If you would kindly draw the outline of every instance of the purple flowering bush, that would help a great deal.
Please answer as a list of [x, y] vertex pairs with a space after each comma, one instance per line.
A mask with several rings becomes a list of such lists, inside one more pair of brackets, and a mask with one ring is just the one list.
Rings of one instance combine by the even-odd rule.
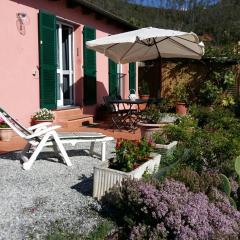
[[183, 183], [172, 179], [166, 179], [162, 182], [151, 182], [132, 180], [128, 180], [124, 181], [121, 187], [116, 187], [103, 198], [103, 204], [112, 210], [113, 217], [121, 227], [122, 231], [122, 238], [135, 240], [148, 239], [177, 239], [181, 240], [192, 239], [240, 239], [240, 212], [231, 206], [227, 197], [214, 188], [211, 192], [211, 199], [205, 193], [199, 192], [195, 193], [190, 191]]

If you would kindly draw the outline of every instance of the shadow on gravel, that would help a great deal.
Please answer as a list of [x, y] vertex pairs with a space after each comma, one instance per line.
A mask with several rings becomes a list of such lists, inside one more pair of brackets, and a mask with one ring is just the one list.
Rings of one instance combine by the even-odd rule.
[[[43, 151], [45, 152], [41, 152], [37, 158], [38, 159], [46, 160], [50, 161], [55, 162], [58, 160], [56, 159], [61, 159], [58, 154], [52, 151]], [[14, 160], [15, 161], [17, 160], [21, 161], [20, 156], [21, 151], [15, 151], [17, 152], [12, 152], [0, 155], [0, 159]], [[87, 150], [80, 149], [70, 149], [72, 150], [67, 150], [67, 153], [69, 157], [82, 156], [89, 156], [89, 154]], [[32, 154], [28, 154], [28, 157], [32, 156], [30, 155]]]
[[19, 153], [21, 152], [17, 151], [15, 152], [10, 152], [3, 154], [0, 155], [0, 158], [2, 159], [15, 160], [13, 161], [17, 160], [20, 160]]
[[70, 149], [72, 150], [67, 150], [67, 153], [69, 157], [80, 156], [89, 156], [89, 152], [88, 154], [87, 150], [80, 149], [82, 150], [76, 149]]
[[93, 182], [93, 175], [90, 177], [88, 177], [84, 174], [79, 178], [80, 182], [70, 188], [73, 189], [86, 196], [92, 196]]
[[[53, 152], [41, 152], [37, 158], [38, 159], [45, 160], [51, 162], [59, 162], [63, 163], [63, 160], [58, 155]], [[17, 152], [13, 152], [1, 155], [0, 154], [0, 159], [3, 159], [13, 161], [21, 161], [19, 162], [23, 163], [21, 159], [20, 153], [19, 151]], [[28, 159], [31, 155], [32, 154], [27, 154]]]

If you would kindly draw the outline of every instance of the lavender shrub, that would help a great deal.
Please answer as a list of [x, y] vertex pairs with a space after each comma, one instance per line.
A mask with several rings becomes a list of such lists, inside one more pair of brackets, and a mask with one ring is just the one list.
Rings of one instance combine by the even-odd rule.
[[161, 183], [151, 183], [142, 181], [130, 180], [125, 181], [121, 187], [113, 189], [104, 199], [104, 203], [112, 207], [115, 211], [115, 217], [118, 217], [119, 223], [124, 229], [125, 238], [134, 240], [147, 239], [174, 239], [183, 240], [198, 239], [202, 240], [211, 239], [240, 239], [240, 212], [233, 208], [226, 197], [216, 189], [212, 190], [211, 200], [203, 192], [195, 193], [191, 192], [183, 183], [171, 179], [167, 179]]

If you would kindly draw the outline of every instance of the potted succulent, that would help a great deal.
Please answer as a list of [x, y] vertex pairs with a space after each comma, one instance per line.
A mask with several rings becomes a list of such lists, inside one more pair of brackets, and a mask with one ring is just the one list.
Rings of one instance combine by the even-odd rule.
[[188, 96], [186, 84], [182, 83], [178, 83], [174, 88], [175, 105], [176, 109], [176, 113], [183, 116], [187, 114], [188, 110], [187, 106]]
[[40, 109], [38, 112], [36, 112], [32, 119], [34, 124], [37, 124], [43, 122], [53, 122], [54, 118], [54, 113], [52, 111], [45, 108]]
[[100, 166], [94, 168], [93, 196], [99, 199], [111, 188], [117, 183], [121, 184], [122, 180], [126, 178], [133, 178], [140, 179], [145, 172], [152, 173], [159, 167], [161, 156], [162, 155], [151, 152], [153, 151], [152, 142], [147, 140], [144, 138], [139, 141], [121, 140], [117, 142], [116, 147], [116, 157], [104, 163]]
[[9, 126], [10, 125], [6, 124], [2, 118], [0, 118], [0, 137], [1, 141], [10, 141], [13, 135], [13, 131], [12, 130]]
[[141, 136], [151, 140], [152, 133], [156, 131], [161, 131], [165, 125], [171, 124], [175, 122], [177, 118], [176, 117], [174, 114], [166, 113], [162, 113], [158, 107], [159, 106], [152, 105], [151, 106], [141, 113], [141, 120], [138, 124], [141, 130]]

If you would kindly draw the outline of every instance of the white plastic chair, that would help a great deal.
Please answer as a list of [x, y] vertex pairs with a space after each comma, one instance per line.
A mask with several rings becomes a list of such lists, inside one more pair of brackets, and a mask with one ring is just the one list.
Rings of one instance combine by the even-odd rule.
[[[28, 142], [21, 153], [21, 158], [23, 161], [23, 167], [25, 170], [29, 170], [39, 154], [45, 146], [52, 146], [55, 152], [61, 153], [63, 159], [68, 166], [72, 166], [72, 164], [59, 137], [56, 131], [61, 126], [54, 126], [50, 123], [43, 123], [37, 124], [28, 128], [23, 127], [22, 125], [15, 120], [2, 109], [0, 107], [0, 116], [12, 129], [14, 131], [21, 137], [28, 141]], [[31, 148], [35, 149], [29, 159], [27, 158], [26, 153], [29, 152]]]
[[[95, 142], [101, 142], [102, 144], [101, 160], [105, 162], [106, 154], [106, 142], [114, 140], [112, 137], [108, 137], [100, 133], [94, 133], [84, 132], [75, 134], [73, 133], [60, 133], [60, 137], [56, 130], [62, 126], [55, 126], [50, 123], [43, 123], [37, 124], [28, 128], [23, 127], [20, 123], [12, 118], [7, 112], [0, 108], [0, 117], [21, 137], [28, 141], [28, 142], [21, 153], [21, 158], [23, 161], [23, 169], [29, 170], [39, 154], [45, 146], [52, 146], [54, 151], [61, 154], [60, 155], [68, 166], [73, 166], [67, 154], [63, 144], [72, 144], [73, 146], [78, 143], [87, 142], [91, 142], [90, 151], [90, 155], [99, 155], [94, 152], [94, 146]], [[33, 147], [34, 150], [32, 154], [28, 159], [26, 155]]]

